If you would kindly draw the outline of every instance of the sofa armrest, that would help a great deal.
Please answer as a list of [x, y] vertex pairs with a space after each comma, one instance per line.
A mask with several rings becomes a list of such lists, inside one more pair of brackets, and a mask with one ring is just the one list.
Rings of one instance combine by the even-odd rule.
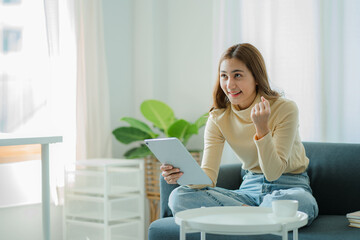
[[176, 184], [168, 184], [164, 179], [162, 175], [160, 175], [160, 218], [171, 217], [172, 215], [172, 213], [168, 206], [168, 202], [169, 196], [172, 191], [180, 185]]
[[[217, 187], [220, 187], [232, 190], [238, 189], [242, 181], [242, 177], [243, 173], [242, 171], [241, 164], [227, 164], [220, 167], [218, 179], [217, 183]], [[167, 184], [163, 177], [160, 174], [160, 218], [171, 217], [172, 213], [168, 206], [168, 202], [169, 196], [172, 191], [180, 185], [174, 184]]]

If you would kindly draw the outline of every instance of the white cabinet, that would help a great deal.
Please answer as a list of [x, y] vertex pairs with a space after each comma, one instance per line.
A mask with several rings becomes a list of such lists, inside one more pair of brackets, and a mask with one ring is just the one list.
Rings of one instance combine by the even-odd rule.
[[90, 160], [78, 161], [73, 166], [68, 166], [65, 173], [64, 231], [64, 239], [69, 240], [141, 240], [145, 239], [144, 232], [144, 205], [145, 201], [144, 186], [144, 160], [105, 159], [88, 159]]

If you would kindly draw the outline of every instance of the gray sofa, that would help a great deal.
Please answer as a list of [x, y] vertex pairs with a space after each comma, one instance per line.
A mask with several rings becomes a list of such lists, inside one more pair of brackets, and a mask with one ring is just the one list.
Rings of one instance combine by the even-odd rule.
[[[319, 215], [310, 226], [299, 229], [299, 240], [360, 240], [360, 229], [349, 227], [347, 219], [345, 215], [347, 213], [360, 210], [360, 144], [328, 143], [324, 143], [304, 142], [306, 153], [310, 160], [308, 171], [314, 196], [317, 200], [319, 208]], [[169, 185], [160, 176], [160, 218], [152, 223], [149, 228], [148, 235], [148, 240], [172, 240], [179, 239], [179, 226], [175, 224], [174, 219], [170, 210], [167, 205], [168, 197], [172, 190], [179, 185]], [[229, 165], [223, 165], [220, 170], [217, 186], [229, 189], [238, 189], [242, 180], [243, 171], [240, 164], [231, 164]], [[235, 236], [207, 234], [206, 236], [207, 240], [258, 240], [262, 239], [270, 240], [281, 239], [281, 236], [270, 235]], [[192, 233], [186, 235], [188, 240], [200, 239], [200, 233]], [[292, 233], [289, 233], [289, 239], [292, 239]]]

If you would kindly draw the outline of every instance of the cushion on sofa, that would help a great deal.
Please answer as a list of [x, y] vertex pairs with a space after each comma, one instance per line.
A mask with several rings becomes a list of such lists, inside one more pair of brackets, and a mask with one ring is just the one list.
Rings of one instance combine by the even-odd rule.
[[360, 210], [360, 189], [359, 185], [360, 179], [360, 144], [326, 143], [313, 143], [306, 142], [304, 143], [306, 154], [310, 160], [308, 171], [311, 183], [313, 194], [317, 201], [319, 206], [319, 214], [344, 215], [347, 213]]

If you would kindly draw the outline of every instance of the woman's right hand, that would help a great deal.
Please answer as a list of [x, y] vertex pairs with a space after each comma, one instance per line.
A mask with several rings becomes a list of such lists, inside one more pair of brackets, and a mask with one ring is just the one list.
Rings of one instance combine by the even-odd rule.
[[175, 168], [171, 165], [167, 164], [163, 164], [160, 167], [161, 172], [162, 170], [162, 176], [163, 176], [165, 181], [169, 184], [177, 184], [177, 180], [183, 175], [183, 173], [182, 171], [181, 173], [179, 168]]

